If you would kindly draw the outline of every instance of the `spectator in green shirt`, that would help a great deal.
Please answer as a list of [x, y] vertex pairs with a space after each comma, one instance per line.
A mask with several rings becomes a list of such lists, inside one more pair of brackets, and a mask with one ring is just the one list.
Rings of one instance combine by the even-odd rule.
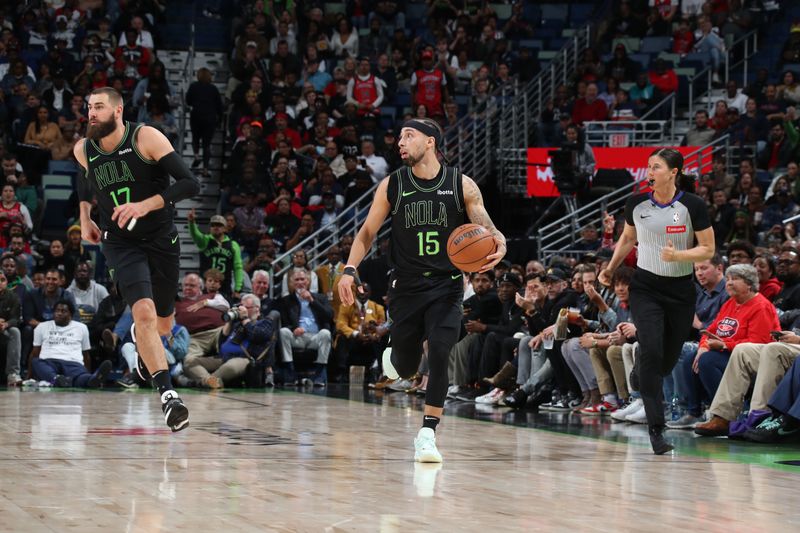
[[225, 276], [221, 291], [229, 301], [238, 300], [243, 284], [244, 271], [239, 244], [226, 235], [226, 219], [220, 215], [213, 215], [210, 220], [210, 234], [202, 233], [197, 225], [194, 209], [192, 209], [187, 218], [189, 223], [189, 229], [192, 239], [199, 248], [200, 256], [200, 273], [212, 268], [219, 270]]

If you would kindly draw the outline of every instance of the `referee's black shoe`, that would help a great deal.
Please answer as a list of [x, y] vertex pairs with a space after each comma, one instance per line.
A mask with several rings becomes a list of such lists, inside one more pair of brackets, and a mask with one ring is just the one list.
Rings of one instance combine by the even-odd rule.
[[165, 416], [166, 423], [174, 433], [188, 427], [189, 423], [188, 418], [189, 414], [187, 408], [183, 403], [176, 392], [172, 390], [168, 390], [161, 395], [162, 405], [162, 410]]

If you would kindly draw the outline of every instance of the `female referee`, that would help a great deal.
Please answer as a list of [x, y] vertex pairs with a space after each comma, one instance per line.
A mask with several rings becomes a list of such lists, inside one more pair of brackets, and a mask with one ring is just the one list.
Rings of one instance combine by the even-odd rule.
[[683, 157], [677, 150], [664, 148], [654, 151], [649, 158], [647, 174], [651, 192], [635, 195], [628, 199], [625, 208], [625, 227], [608, 267], [601, 272], [599, 279], [604, 285], [610, 285], [613, 273], [638, 241], [637, 269], [630, 287], [630, 305], [639, 343], [639, 352], [631, 378], [638, 386], [644, 402], [653, 452], [658, 456], [674, 449], [663, 437], [664, 419], [663, 377], [671, 372], [679, 356], [683, 342], [689, 337], [695, 310], [696, 294], [692, 278], [693, 263], [710, 259], [715, 251], [714, 236], [705, 202], [698, 196], [678, 188], [687, 178], [682, 174]]

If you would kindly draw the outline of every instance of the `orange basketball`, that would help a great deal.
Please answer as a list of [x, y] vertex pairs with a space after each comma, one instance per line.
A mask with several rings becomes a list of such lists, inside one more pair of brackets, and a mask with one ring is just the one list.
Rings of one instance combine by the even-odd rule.
[[486, 257], [496, 251], [496, 245], [493, 235], [483, 226], [471, 222], [460, 226], [451, 233], [447, 243], [447, 253], [452, 264], [461, 271], [468, 272], [478, 271], [486, 262]]

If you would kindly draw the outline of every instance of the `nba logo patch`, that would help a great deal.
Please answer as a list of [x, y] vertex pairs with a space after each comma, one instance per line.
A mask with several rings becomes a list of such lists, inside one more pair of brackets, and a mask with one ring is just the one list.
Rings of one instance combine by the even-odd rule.
[[676, 225], [680, 220], [680, 214], [677, 212], [676, 211], [673, 215], [673, 221]]

